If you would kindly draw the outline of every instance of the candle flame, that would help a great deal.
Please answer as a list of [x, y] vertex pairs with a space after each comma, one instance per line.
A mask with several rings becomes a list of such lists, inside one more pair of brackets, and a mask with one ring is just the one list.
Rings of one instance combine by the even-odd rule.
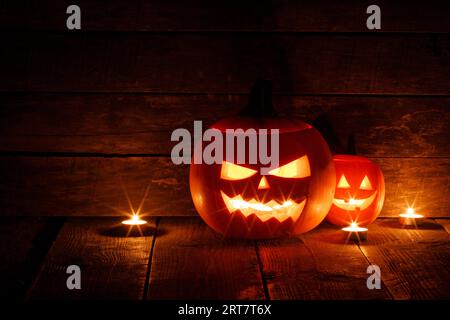
[[425, 217], [423, 215], [416, 213], [415, 209], [412, 207], [408, 207], [406, 211], [406, 213], [400, 214], [400, 217], [405, 218], [414, 219], [421, 218]]
[[147, 221], [140, 219], [139, 215], [137, 214], [133, 214], [131, 218], [123, 221], [122, 220], [122, 224], [129, 225], [142, 225], [147, 223]]
[[347, 227], [342, 228], [343, 231], [352, 232], [360, 232], [367, 231], [368, 229], [363, 227], [359, 227], [357, 222], [351, 222], [351, 224]]

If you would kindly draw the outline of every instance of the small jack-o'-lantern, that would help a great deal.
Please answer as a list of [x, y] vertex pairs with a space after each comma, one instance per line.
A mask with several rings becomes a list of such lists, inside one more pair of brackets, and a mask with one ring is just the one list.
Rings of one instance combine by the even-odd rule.
[[383, 205], [385, 193], [385, 187], [383, 175], [379, 167], [368, 159], [360, 156], [342, 155], [337, 155], [333, 157], [336, 173], [336, 188], [332, 206], [327, 217], [328, 221], [339, 226], [347, 226], [354, 222], [360, 225], [365, 225], [369, 224], [375, 220], [379, 214]]
[[[279, 165], [262, 175], [261, 167], [266, 167], [260, 163], [249, 164], [225, 161], [215, 164], [191, 164], [190, 173], [190, 185], [192, 198], [196, 208], [203, 220], [212, 228], [225, 236], [247, 238], [271, 238], [306, 232], [317, 226], [325, 217], [331, 205], [335, 186], [335, 174], [331, 154], [327, 144], [318, 131], [309, 125], [298, 120], [279, 118], [272, 116], [270, 89], [270, 83], [263, 82], [256, 85], [250, 99], [249, 107], [242, 116], [222, 120], [211, 126], [227, 137], [227, 129], [256, 129], [267, 129], [267, 134], [270, 135], [270, 129], [279, 129]], [[256, 115], [247, 110], [258, 110]]]

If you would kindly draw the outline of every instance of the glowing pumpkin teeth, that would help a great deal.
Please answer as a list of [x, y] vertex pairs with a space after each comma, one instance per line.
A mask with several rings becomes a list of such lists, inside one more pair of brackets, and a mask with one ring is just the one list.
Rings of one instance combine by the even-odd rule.
[[247, 209], [249, 208], [260, 211], [272, 211], [272, 208], [266, 205], [259, 203], [246, 202], [245, 200], [231, 199], [229, 200], [232, 206], [233, 207], [237, 209]]
[[264, 211], [269, 212], [267, 211], [272, 211], [272, 208], [263, 204], [258, 203], [256, 204], [250, 204], [250, 208], [260, 211]]
[[231, 199], [229, 200], [232, 206], [233, 207], [239, 209], [245, 209], [249, 207], [249, 204], [246, 202], [242, 200], [239, 200]]
[[352, 211], [358, 208], [361, 210], [363, 210], [370, 206], [374, 200], [377, 193], [378, 192], [374, 192], [370, 197], [362, 199], [357, 199], [351, 198], [347, 200], [341, 199], [336, 199], [338, 198], [333, 199], [333, 204], [342, 209]]
[[257, 216], [260, 220], [264, 222], [270, 219], [274, 218], [281, 222], [285, 221], [286, 219], [290, 218], [295, 222], [299, 217], [306, 203], [306, 199], [298, 203], [292, 200], [287, 200], [281, 204], [276, 201], [272, 200], [266, 203], [258, 202], [255, 198], [248, 201], [245, 200], [239, 195], [232, 198], [228, 197], [224, 192], [220, 192], [224, 201], [230, 213], [239, 210], [246, 217], [247, 217], [253, 214]]

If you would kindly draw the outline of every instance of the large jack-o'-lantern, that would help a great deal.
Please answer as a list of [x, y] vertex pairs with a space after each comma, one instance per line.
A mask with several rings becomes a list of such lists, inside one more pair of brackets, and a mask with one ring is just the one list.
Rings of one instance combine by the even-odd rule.
[[383, 175], [379, 167], [368, 159], [360, 156], [342, 155], [337, 155], [333, 157], [336, 173], [336, 182], [337, 184], [333, 201], [333, 204], [327, 217], [328, 221], [339, 226], [347, 226], [354, 222], [360, 225], [365, 225], [369, 224], [375, 220], [379, 214], [383, 205], [385, 193], [385, 187]]
[[335, 185], [335, 173], [332, 158], [327, 144], [318, 131], [308, 124], [297, 120], [274, 117], [271, 105], [271, 83], [263, 81], [256, 84], [250, 97], [250, 103], [241, 116], [222, 120], [211, 127], [218, 130], [226, 137], [226, 129], [260, 129], [267, 129], [270, 136], [270, 129], [279, 129], [279, 165], [263, 175], [261, 173], [262, 164], [234, 163], [225, 160], [217, 164], [191, 164], [190, 173], [190, 188], [194, 204], [201, 217], [212, 228], [225, 236], [247, 238], [273, 238], [306, 232], [317, 226], [325, 217], [332, 203]]

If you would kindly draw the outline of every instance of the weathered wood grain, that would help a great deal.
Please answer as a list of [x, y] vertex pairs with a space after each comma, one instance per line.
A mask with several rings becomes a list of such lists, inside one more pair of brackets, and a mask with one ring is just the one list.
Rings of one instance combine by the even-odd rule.
[[380, 165], [384, 175], [386, 187], [386, 193], [385, 204], [382, 211], [383, 216], [397, 216], [402, 213], [410, 206], [414, 206], [417, 212], [422, 213], [429, 217], [449, 216], [449, 198], [447, 195], [450, 189], [450, 159], [424, 159], [378, 158], [371, 160]]
[[275, 92], [316, 94], [325, 93], [354, 94], [406, 94], [415, 95], [448, 94], [450, 86], [448, 79], [450, 68], [448, 63], [450, 42], [447, 34], [381, 35], [369, 36], [365, 34], [331, 36], [326, 34], [315, 35], [295, 34], [282, 35], [272, 34], [180, 34], [175, 37], [170, 35], [139, 33], [135, 34], [125, 33], [19, 33], [3, 32], [0, 54], [0, 67], [2, 74], [0, 85], [0, 92], [21, 91], [70, 92], [163, 92], [242, 93], [248, 93], [250, 87], [256, 78], [269, 78], [274, 80]]
[[[366, 9], [372, 2], [324, 0], [320, 1], [306, 1], [284, 0], [280, 1], [252, 0], [243, 2], [235, 0], [217, 0], [213, 2], [205, 0], [183, 1], [166, 1], [160, 0], [144, 1], [140, 0], [123, 2], [119, 1], [109, 1], [106, 7], [102, 1], [91, 1], [81, 0], [77, 2], [82, 12], [82, 30], [165, 31], [276, 31], [303, 32], [368, 32], [366, 25]], [[381, 1], [376, 1], [382, 12], [382, 29], [376, 32], [450, 32], [448, 17], [449, 6], [446, 1], [428, 0], [425, 6], [422, 2], [408, 1], [407, 5], [400, 1]], [[66, 30], [66, 9], [70, 2], [39, 1], [39, 5], [33, 1], [2, 1], [0, 9], [0, 27], [11, 29], [39, 29]]]
[[[30, 300], [63, 299], [73, 300], [78, 299], [116, 299], [125, 300], [129, 299], [138, 300], [142, 299], [144, 292], [149, 258], [155, 227], [154, 220], [149, 220], [150, 226], [142, 230], [142, 236], [135, 232], [132, 236], [127, 236], [127, 227], [121, 225], [119, 220], [88, 218], [90, 219], [71, 219], [66, 222], [47, 257], [42, 270], [30, 295]], [[69, 290], [66, 285], [67, 276], [66, 270], [69, 265], [78, 265], [81, 270], [81, 290]]]
[[430, 220], [418, 229], [402, 229], [397, 220], [378, 220], [369, 226], [369, 242], [359, 245], [362, 251], [371, 263], [379, 266], [381, 270], [381, 276], [383, 283], [395, 299], [450, 299], [450, 288], [448, 284], [450, 280], [450, 250], [450, 237], [441, 226]]
[[435, 221], [441, 225], [447, 232], [448, 233], [450, 234], [450, 219], [436, 219]]
[[[247, 102], [247, 95], [157, 95], [135, 94], [14, 94], [0, 96], [0, 151], [101, 153], [112, 154], [169, 154], [175, 143], [170, 141], [171, 133], [177, 128], [185, 128], [193, 132], [193, 120], [202, 120], [204, 128], [221, 118], [235, 115]], [[354, 138], [357, 153], [365, 156], [450, 157], [450, 146], [447, 142], [450, 132], [449, 98], [440, 97], [326, 96], [283, 96], [274, 96], [274, 103], [281, 115], [295, 116], [317, 126], [325, 135], [333, 151], [340, 152], [346, 149], [350, 137]]]
[[173, 299], [177, 300], [188, 299], [264, 299], [264, 292], [254, 242], [250, 241], [225, 239], [207, 227], [205, 223], [198, 218], [161, 218], [158, 229], [158, 235], [154, 245], [147, 299]]
[[354, 299], [389, 299], [390, 297], [386, 290], [369, 290], [366, 285], [368, 262], [354, 242], [345, 243], [345, 238], [339, 229], [324, 223], [312, 231], [297, 237], [288, 239], [259, 241], [258, 248], [261, 259], [264, 279], [267, 283], [268, 291], [271, 299], [329, 300]]
[[33, 217], [27, 218], [7, 217], [3, 217], [0, 221], [0, 297], [2, 301], [17, 300], [23, 299], [24, 295], [31, 284], [41, 265], [58, 229], [58, 225], [44, 218]]
[[[123, 158], [80, 157], [0, 157], [0, 201], [2, 205], [1, 215], [62, 216], [120, 216], [130, 212], [125, 190], [131, 199], [134, 209], [138, 207], [148, 187], [148, 193], [143, 202], [143, 213], [158, 216], [175, 216], [196, 215], [190, 195], [188, 180], [189, 165], [174, 166], [169, 158], [137, 157]], [[385, 176], [386, 188], [386, 201], [381, 216], [396, 216], [405, 211], [408, 205], [413, 205], [416, 209], [430, 217], [449, 217], [450, 199], [444, 195], [449, 193], [450, 165], [450, 158], [372, 158], [381, 168]]]
[[132, 212], [127, 199], [127, 193], [136, 211], [149, 188], [142, 207], [142, 213], [146, 215], [195, 215], [188, 187], [188, 166], [174, 166], [169, 158], [127, 158], [123, 159], [111, 158], [74, 158], [68, 157], [58, 158], [14, 157], [12, 158], [0, 158], [0, 170], [2, 178], [0, 182], [2, 214], [11, 215], [56, 216], [74, 215], [79, 216], [123, 216]]

